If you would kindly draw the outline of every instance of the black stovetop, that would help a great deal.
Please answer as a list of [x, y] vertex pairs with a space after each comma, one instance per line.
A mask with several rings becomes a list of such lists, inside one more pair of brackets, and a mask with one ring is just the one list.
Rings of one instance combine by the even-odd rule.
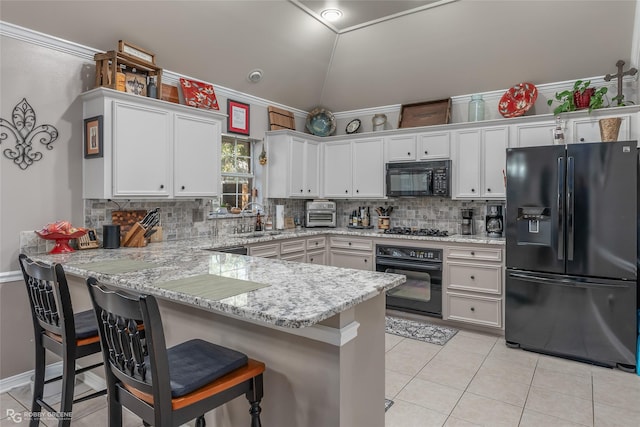
[[445, 237], [449, 236], [448, 230], [428, 229], [418, 229], [407, 227], [392, 227], [392, 228], [385, 230], [383, 234], [409, 235], [416, 236], [426, 236], [441, 237]]

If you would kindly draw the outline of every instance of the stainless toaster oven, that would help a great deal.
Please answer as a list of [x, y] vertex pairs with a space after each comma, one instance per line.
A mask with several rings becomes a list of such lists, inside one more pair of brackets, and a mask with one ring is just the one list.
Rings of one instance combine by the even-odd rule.
[[305, 227], [336, 227], [336, 202], [325, 200], [314, 200], [306, 202], [305, 217]]

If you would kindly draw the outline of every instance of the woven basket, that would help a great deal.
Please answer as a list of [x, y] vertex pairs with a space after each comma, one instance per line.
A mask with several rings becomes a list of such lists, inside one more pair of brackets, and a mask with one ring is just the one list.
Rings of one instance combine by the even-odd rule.
[[617, 141], [622, 118], [606, 118], [599, 120], [600, 133], [602, 142], [613, 142]]

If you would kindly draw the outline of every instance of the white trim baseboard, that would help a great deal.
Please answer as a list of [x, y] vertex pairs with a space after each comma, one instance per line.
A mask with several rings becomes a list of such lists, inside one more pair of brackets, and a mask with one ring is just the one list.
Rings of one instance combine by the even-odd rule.
[[0, 283], [5, 283], [10, 282], [19, 281], [23, 280], [23, 277], [21, 271], [10, 271], [8, 272], [0, 272]]
[[[0, 379], [0, 393], [4, 393], [14, 388], [26, 385], [31, 383], [31, 379], [35, 372], [33, 369], [4, 379]], [[62, 375], [63, 367], [62, 360], [48, 365], [45, 370], [45, 378], [50, 378]]]

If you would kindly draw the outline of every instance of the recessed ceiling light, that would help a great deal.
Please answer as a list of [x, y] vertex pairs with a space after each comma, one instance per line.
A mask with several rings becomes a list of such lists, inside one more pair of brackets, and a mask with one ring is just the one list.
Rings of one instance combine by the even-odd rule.
[[250, 82], [255, 83], [259, 82], [262, 79], [263, 75], [263, 71], [259, 69], [255, 69], [251, 71], [250, 71], [247, 77]]
[[340, 9], [335, 9], [331, 8], [333, 9], [326, 9], [321, 12], [321, 17], [330, 22], [334, 22], [340, 19], [343, 15], [342, 11], [338, 10]]

